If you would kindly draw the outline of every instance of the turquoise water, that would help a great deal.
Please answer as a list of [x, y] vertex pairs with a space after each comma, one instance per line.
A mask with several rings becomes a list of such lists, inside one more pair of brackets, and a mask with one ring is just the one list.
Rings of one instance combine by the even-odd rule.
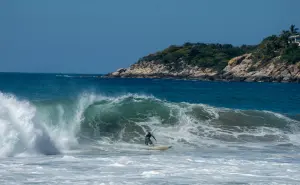
[[[6, 170], [0, 170], [1, 184], [41, 184], [47, 182], [51, 184], [120, 184], [263, 184], [299, 184], [300, 158], [300, 84], [220, 82], [150, 79], [115, 79], [99, 78], [95, 75], [76, 75], [0, 73], [0, 155], [3, 159], [0, 164]], [[150, 151], [143, 145], [145, 131], [151, 129], [158, 141], [157, 145], [173, 145], [172, 149], [163, 152]]]
[[23, 98], [34, 100], [53, 99], [51, 100], [77, 98], [82, 92], [95, 93], [111, 96], [120, 96], [130, 93], [148, 95], [152, 95], [160, 99], [172, 102], [179, 102], [200, 103], [220, 107], [240, 109], [265, 110], [275, 111], [279, 113], [296, 114], [300, 112], [300, 88], [299, 84], [283, 83], [256, 83], [234, 82], [211, 82], [195, 81], [173, 80], [147, 79], [103, 79], [93, 78], [97, 75], [66, 75], [44, 74], [28, 74], [6, 73], [0, 73], [0, 89], [2, 92], [11, 93]]

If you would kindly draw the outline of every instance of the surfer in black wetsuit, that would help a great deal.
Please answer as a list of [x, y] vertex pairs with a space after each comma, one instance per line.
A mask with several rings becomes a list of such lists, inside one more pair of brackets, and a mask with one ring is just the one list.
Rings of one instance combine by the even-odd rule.
[[148, 145], [153, 145], [153, 143], [150, 138], [153, 137], [155, 140], [156, 142], [156, 138], [148, 131], [145, 137], [145, 144]]

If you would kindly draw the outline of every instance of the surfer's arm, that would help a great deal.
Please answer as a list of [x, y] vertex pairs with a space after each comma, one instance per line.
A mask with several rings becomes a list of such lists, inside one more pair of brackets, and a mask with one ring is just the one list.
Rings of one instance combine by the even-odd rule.
[[152, 135], [153, 138], [157, 141], [155, 137]]

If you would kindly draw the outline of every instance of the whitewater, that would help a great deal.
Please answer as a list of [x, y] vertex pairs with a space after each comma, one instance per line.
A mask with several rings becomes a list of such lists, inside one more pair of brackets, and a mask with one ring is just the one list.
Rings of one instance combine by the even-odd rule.
[[[0, 73], [0, 184], [160, 184], [300, 184], [300, 86], [296, 84], [207, 82], [176, 80], [146, 79], [103, 79], [93, 75], [82, 77], [82, 75]], [[149, 150], [144, 144], [144, 137], [147, 130], [151, 130], [157, 140], [154, 145], [171, 145], [171, 149], [164, 151]]]

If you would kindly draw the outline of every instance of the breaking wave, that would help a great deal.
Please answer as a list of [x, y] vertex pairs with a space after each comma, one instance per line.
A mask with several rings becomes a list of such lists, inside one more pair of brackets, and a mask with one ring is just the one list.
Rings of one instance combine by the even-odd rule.
[[0, 93], [0, 157], [11, 156], [22, 153], [33, 153], [49, 155], [58, 154], [66, 150], [71, 150], [90, 141], [109, 142], [121, 142], [131, 144], [142, 144], [146, 130], [151, 130], [161, 143], [183, 146], [199, 147], [212, 146], [241, 145], [246, 146], [251, 144], [296, 146], [300, 146], [300, 125], [299, 120], [276, 113], [267, 111], [245, 110], [230, 109], [210, 106], [205, 104], [175, 103], [159, 99], [152, 96], [136, 94], [127, 94], [122, 96], [110, 97], [88, 93], [83, 93], [75, 99], [32, 101], [21, 99], [11, 94]]

